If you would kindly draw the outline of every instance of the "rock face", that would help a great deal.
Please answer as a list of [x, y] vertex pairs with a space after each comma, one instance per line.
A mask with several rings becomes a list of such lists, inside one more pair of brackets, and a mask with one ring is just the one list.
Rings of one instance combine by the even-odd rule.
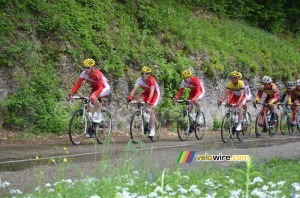
[[[126, 102], [133, 85], [139, 74], [138, 70], [132, 72], [128, 72], [127, 77], [120, 78], [117, 82], [112, 80], [111, 73], [103, 73], [110, 80], [111, 90], [110, 96], [105, 100], [104, 105], [111, 113], [113, 118], [113, 128], [121, 128], [128, 127], [131, 115], [135, 108], [131, 109], [127, 109]], [[199, 71], [194, 72], [205, 84], [206, 95], [202, 102], [202, 111], [205, 113], [206, 121], [209, 127], [212, 127], [214, 116], [220, 120], [225, 115], [225, 107], [218, 109], [217, 102], [221, 96], [229, 80], [230, 79], [210, 79], [206, 77], [203, 72]], [[18, 87], [18, 81], [16, 80], [20, 71], [17, 67], [13, 68], [2, 68], [0, 70], [0, 98], [2, 101], [6, 100], [9, 95], [15, 93]], [[61, 79], [61, 87], [67, 97], [67, 95], [77, 80], [82, 70], [79, 66], [75, 67], [70, 63], [68, 63], [66, 58], [62, 57], [61, 62], [61, 66], [58, 72]], [[249, 81], [253, 97], [255, 97], [257, 90], [260, 86], [260, 78], [251, 79], [246, 79]], [[84, 95], [89, 95], [90, 89], [85, 82], [77, 94]], [[248, 111], [252, 114], [253, 118], [258, 111], [252, 107], [252, 103], [248, 103]], [[281, 82], [275, 82], [281, 91], [283, 90], [283, 86]], [[161, 88], [164, 94], [164, 86], [162, 83]], [[162, 93], [162, 98], [165, 99]]]

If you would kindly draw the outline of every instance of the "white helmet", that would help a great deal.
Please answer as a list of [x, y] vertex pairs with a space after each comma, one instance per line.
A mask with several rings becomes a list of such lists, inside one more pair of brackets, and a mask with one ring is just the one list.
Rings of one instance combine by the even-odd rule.
[[300, 86], [300, 79], [298, 79], [295, 84], [297, 85], [295, 86]]
[[262, 81], [264, 83], [271, 83], [272, 81], [271, 77], [267, 76], [263, 76]]

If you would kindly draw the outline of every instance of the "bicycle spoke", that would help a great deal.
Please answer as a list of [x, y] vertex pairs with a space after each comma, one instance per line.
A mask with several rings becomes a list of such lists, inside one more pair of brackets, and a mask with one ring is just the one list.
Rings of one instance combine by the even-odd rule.
[[269, 136], [272, 137], [276, 134], [278, 126], [278, 117], [277, 113], [274, 113], [274, 118], [272, 122], [269, 122]]
[[264, 116], [260, 113], [259, 113], [256, 118], [255, 127], [255, 134], [257, 138], [260, 138], [262, 134], [262, 132], [266, 132], [267, 129], [266, 126], [264, 118], [265, 120], [265, 116]]
[[161, 127], [161, 123], [160, 118], [157, 112], [155, 112], [155, 134], [152, 138], [151, 136], [150, 139], [152, 142], [155, 142], [159, 139], [160, 135]]
[[249, 137], [252, 130], [252, 124], [253, 126], [252, 122], [251, 115], [249, 112], [245, 112], [248, 114], [245, 114], [246, 118], [245, 116], [244, 124], [244, 128], [245, 138], [248, 138]]
[[234, 122], [232, 121], [229, 113], [228, 114], [227, 112], [223, 118], [221, 128], [221, 137], [224, 143], [226, 143], [229, 139], [231, 136], [232, 125], [233, 126], [234, 126]]
[[97, 141], [99, 144], [103, 144], [105, 142], [109, 140], [112, 128], [112, 119], [110, 113], [106, 110], [102, 109], [103, 121], [101, 121], [98, 125], [97, 123], [96, 130], [96, 137]]
[[188, 115], [186, 113], [182, 113], [178, 119], [177, 122], [177, 130], [178, 136], [181, 141], [185, 141], [188, 137], [190, 132], [190, 121]]
[[70, 122], [69, 129], [69, 134], [70, 140], [74, 145], [78, 145], [82, 143], [85, 137], [85, 135], [87, 132], [88, 127], [87, 124], [87, 119], [86, 115], [83, 115], [83, 110], [77, 110], [73, 115]]
[[282, 115], [281, 114], [280, 122], [279, 127], [280, 125], [280, 131], [283, 136], [288, 130], [289, 122], [289, 117], [286, 113]]
[[130, 124], [130, 134], [131, 138], [134, 143], [139, 143], [144, 135], [144, 124], [141, 114], [140, 116], [140, 111], [136, 111], [132, 116]]
[[[203, 112], [200, 112], [202, 118], [200, 122], [196, 123], [195, 135], [198, 140], [200, 140], [204, 137], [205, 133], [206, 127], [205, 117]], [[196, 120], [197, 122], [199, 118], [199, 115], [197, 115]]]

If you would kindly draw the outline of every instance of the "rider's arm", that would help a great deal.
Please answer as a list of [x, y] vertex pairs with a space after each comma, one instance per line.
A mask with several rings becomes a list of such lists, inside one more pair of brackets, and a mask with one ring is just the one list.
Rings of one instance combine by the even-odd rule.
[[258, 101], [260, 100], [263, 93], [263, 90], [259, 89], [255, 99], [255, 101], [259, 102]]
[[83, 78], [79, 78], [77, 81], [77, 82], [72, 89], [70, 93], [72, 95], [73, 95], [77, 92], [81, 85], [84, 79]]
[[218, 101], [223, 102], [226, 96], [229, 92], [230, 90], [226, 88], [226, 89], [223, 94], [220, 100]]
[[287, 94], [285, 93], [281, 96], [280, 101], [282, 104]]
[[134, 97], [134, 95], [139, 86], [140, 85], [135, 85], [131, 92], [130, 93], [129, 97], [127, 98], [130, 100], [132, 100]]

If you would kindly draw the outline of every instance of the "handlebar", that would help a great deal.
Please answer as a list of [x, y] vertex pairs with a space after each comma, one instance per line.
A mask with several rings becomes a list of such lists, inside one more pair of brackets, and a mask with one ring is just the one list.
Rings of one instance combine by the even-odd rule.
[[73, 101], [71, 100], [76, 99], [85, 100], [89, 100], [89, 97], [81, 96], [72, 96], [72, 97], [69, 101], [70, 105], [74, 105]]
[[137, 104], [139, 109], [141, 107], [143, 106], [147, 106], [148, 107], [145, 109], [149, 110], [149, 109], [146, 102], [136, 101], [131, 101], [127, 103], [127, 107], [128, 109], [132, 109], [130, 106], [130, 104]]

